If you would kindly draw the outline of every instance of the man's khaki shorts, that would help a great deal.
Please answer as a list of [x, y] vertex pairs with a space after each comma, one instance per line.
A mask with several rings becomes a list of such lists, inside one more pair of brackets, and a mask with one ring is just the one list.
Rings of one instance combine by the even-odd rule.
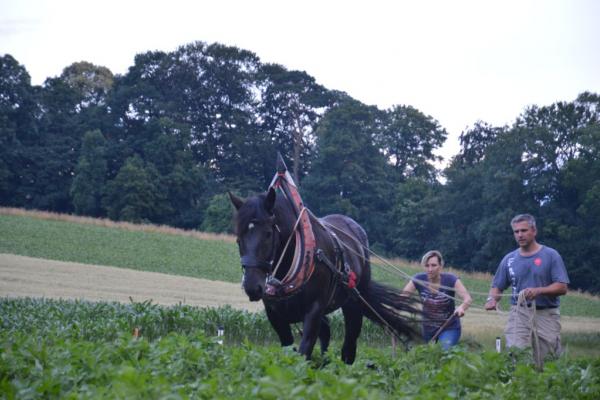
[[[532, 307], [527, 307], [512, 305], [504, 333], [506, 338], [506, 347], [512, 347], [523, 348], [532, 347], [533, 329], [535, 326], [537, 334], [540, 354], [542, 359], [549, 354], [556, 356], [560, 355], [562, 351], [560, 336], [561, 329], [559, 308], [535, 309]], [[534, 355], [537, 354], [536, 346], [533, 346]]]

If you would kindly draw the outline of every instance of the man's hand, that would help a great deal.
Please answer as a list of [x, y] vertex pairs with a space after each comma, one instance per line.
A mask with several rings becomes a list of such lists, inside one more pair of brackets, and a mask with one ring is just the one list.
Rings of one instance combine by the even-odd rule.
[[465, 311], [463, 306], [461, 305], [455, 309], [454, 314], [460, 318], [461, 318], [465, 315]]
[[491, 297], [490, 296], [484, 306], [485, 310], [489, 311], [492, 310], [496, 310], [497, 308], [497, 302], [495, 298]]
[[540, 294], [541, 294], [541, 288], [525, 288], [524, 291], [525, 298], [529, 301], [533, 300], [534, 299]]

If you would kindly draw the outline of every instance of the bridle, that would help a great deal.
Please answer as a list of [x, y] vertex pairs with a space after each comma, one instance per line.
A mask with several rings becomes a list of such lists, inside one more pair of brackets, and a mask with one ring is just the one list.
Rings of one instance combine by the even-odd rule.
[[271, 227], [272, 231], [271, 238], [271, 250], [269, 255], [266, 260], [256, 260], [247, 255], [242, 255], [240, 258], [241, 263], [242, 271], [244, 271], [255, 268], [260, 269], [268, 275], [272, 273], [275, 260], [275, 257], [277, 252], [277, 248], [276, 244], [279, 240], [280, 232], [281, 232], [276, 222], [273, 222]]

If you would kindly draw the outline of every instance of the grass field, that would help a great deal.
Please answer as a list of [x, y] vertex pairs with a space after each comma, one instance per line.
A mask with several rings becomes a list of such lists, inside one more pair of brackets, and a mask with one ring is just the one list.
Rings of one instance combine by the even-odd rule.
[[106, 226], [87, 222], [87, 218], [81, 223], [57, 219], [42, 219], [28, 215], [0, 215], [0, 252], [49, 259], [111, 266], [232, 282], [239, 282], [241, 274], [237, 249], [234, 242], [217, 235], [206, 235], [206, 239], [200, 239], [185, 232], [169, 229], [162, 231], [155, 227], [151, 230], [146, 226], [138, 226], [127, 224]]
[[[137, 225], [46, 213], [29, 212], [21, 210], [0, 208], [0, 253], [14, 254], [49, 259], [119, 267], [238, 283], [241, 273], [237, 248], [232, 236], [204, 234], [148, 225]], [[374, 279], [400, 288], [404, 286], [407, 278], [420, 270], [418, 265], [401, 260], [382, 261], [373, 257]], [[561, 299], [561, 315], [600, 318], [600, 297], [573, 291]], [[474, 298], [473, 308], [482, 308], [489, 288], [491, 276], [479, 273], [474, 274], [450, 269], [459, 275]], [[509, 303], [505, 299], [504, 308]]]

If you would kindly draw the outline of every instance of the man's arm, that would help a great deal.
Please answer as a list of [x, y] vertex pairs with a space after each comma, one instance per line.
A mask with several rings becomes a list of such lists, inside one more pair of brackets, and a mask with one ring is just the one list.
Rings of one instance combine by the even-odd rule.
[[567, 284], [560, 282], [555, 282], [547, 286], [543, 287], [528, 288], [524, 289], [525, 295], [527, 300], [532, 300], [540, 295], [559, 296], [567, 294]]
[[496, 287], [492, 287], [490, 290], [488, 298], [484, 306], [485, 310], [495, 310], [499, 301], [501, 297], [502, 291]]

